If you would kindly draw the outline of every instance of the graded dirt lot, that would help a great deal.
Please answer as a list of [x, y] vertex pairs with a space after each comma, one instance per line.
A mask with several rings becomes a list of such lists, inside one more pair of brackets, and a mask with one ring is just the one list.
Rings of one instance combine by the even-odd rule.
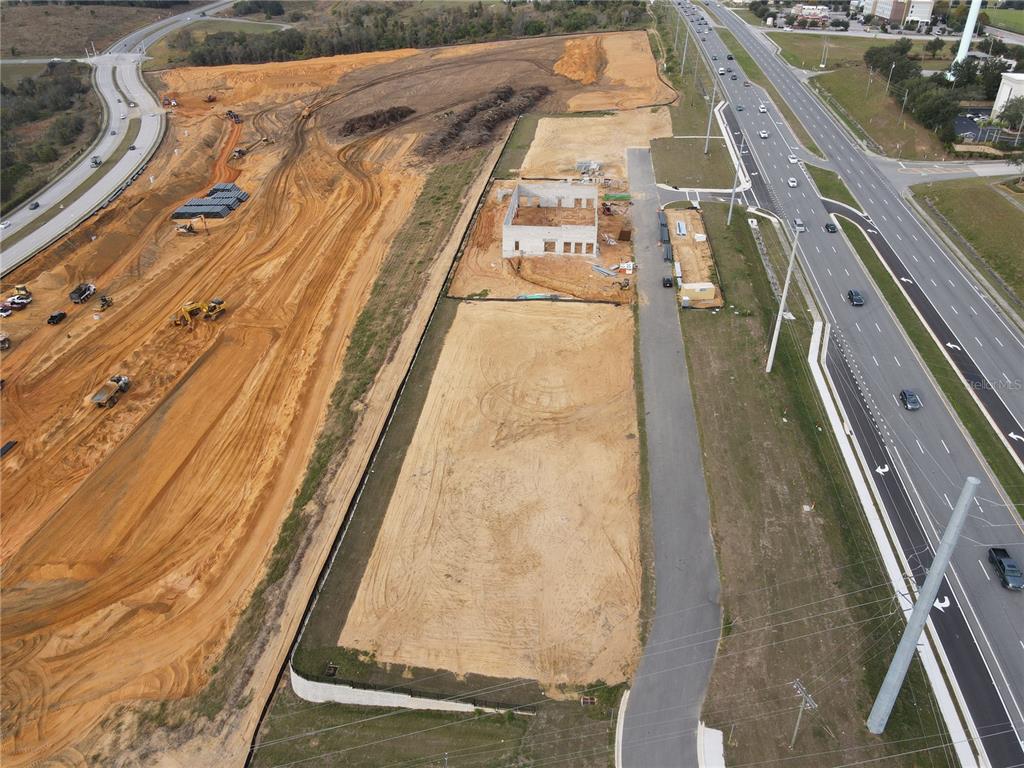
[[[499, 191], [514, 188], [515, 181], [496, 181], [490, 191], [458, 265], [448, 293], [454, 297], [501, 298], [507, 299], [532, 294], [555, 294], [569, 298], [629, 303], [635, 299], [635, 278], [622, 272], [612, 278], [592, 270], [592, 264], [608, 267], [633, 260], [631, 242], [618, 239], [626, 231], [632, 231], [626, 204], [613, 203], [610, 215], [599, 213], [598, 222], [600, 252], [597, 257], [559, 254], [506, 258], [502, 257], [502, 224], [509, 200], [498, 201]], [[614, 185], [608, 188], [621, 192], [624, 186]], [[606, 234], [616, 242], [612, 246], [604, 239]], [[630, 283], [625, 290], [621, 287], [628, 277]]]
[[[433, 166], [414, 153], [420, 136], [438, 129], [443, 111], [473, 103], [504, 83], [548, 85], [550, 109], [565, 109], [568, 98], [586, 88], [553, 72], [566, 40], [542, 39], [481, 46], [457, 56], [401, 51], [270, 65], [176, 70], [163, 75], [181, 105], [170, 117], [168, 136], [145, 175], [112, 206], [8, 277], [10, 283], [28, 283], [36, 296], [31, 307], [2, 321], [14, 347], [4, 354], [3, 436], [19, 443], [3, 460], [3, 763], [20, 766], [53, 757], [68, 763], [88, 762], [76, 748], [118, 704], [189, 697], [203, 687], [264, 568], [305, 468], [354, 324], [388, 250]], [[252, 198], [223, 221], [210, 222], [210, 235], [177, 236], [167, 216], [181, 201], [204, 193], [214, 181], [236, 181]], [[340, 123], [353, 115], [401, 103], [417, 110], [407, 124], [342, 143]], [[224, 297], [228, 312], [216, 323], [198, 319], [192, 331], [171, 326], [168, 317], [185, 300]], [[133, 387], [112, 410], [100, 411], [87, 402], [93, 391], [115, 372], [131, 375]], [[114, 307], [100, 314], [95, 304], [71, 306], [66, 293], [84, 279], [115, 298]], [[608, 106], [621, 96], [621, 89], [594, 84]], [[44, 318], [57, 308], [69, 312], [63, 324], [49, 327]], [[221, 115], [230, 107], [244, 116], [241, 127], [227, 122]], [[252, 148], [242, 161], [228, 161], [235, 145]], [[206, 750], [202, 760], [216, 765], [216, 751]], [[201, 100], [210, 91], [219, 97], [213, 106]], [[289, 604], [301, 611], [305, 595]]]
[[504, 677], [537, 679], [546, 685], [626, 680], [638, 651], [638, 617], [640, 590], [637, 428], [632, 366], [633, 320], [629, 308], [575, 304], [482, 302], [462, 304], [450, 330], [368, 566], [339, 641], [341, 645], [374, 651], [378, 660]]
[[[594, 71], [600, 72], [600, 77], [594, 82], [603, 90], [581, 93], [568, 101], [571, 111], [583, 111], [613, 109], [628, 109], [657, 104], [667, 104], [675, 99], [676, 93], [670, 86], [659, 78], [655, 59], [651, 51], [648, 35], [643, 31], [632, 31], [600, 36], [600, 46], [567, 49], [567, 59], [573, 60], [570, 67], [568, 60], [563, 66], [582, 82], [590, 79]], [[582, 54], [588, 54], [593, 60], [589, 65], [580, 60]], [[608, 95], [613, 95], [614, 104], [608, 105]]]
[[668, 107], [634, 109], [609, 115], [586, 117], [545, 117], [538, 122], [536, 133], [520, 172], [522, 178], [567, 178], [576, 176], [575, 165], [577, 161], [590, 160], [602, 163], [605, 176], [617, 179], [626, 179], [625, 150], [629, 147], [649, 147], [651, 139], [672, 136], [672, 127]]

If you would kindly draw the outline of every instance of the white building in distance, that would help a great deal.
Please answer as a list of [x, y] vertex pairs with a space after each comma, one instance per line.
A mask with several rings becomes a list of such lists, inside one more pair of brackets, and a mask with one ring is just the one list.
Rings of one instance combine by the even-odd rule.
[[1024, 73], [1014, 73], [1008, 72], [1002, 74], [1001, 83], [994, 102], [992, 112], [992, 117], [995, 118], [1009, 99], [1019, 96], [1024, 96]]
[[502, 242], [502, 256], [507, 257], [553, 254], [597, 256], [599, 252], [598, 235], [598, 191], [594, 186], [559, 182], [520, 182], [510, 193], [506, 191], [500, 195], [510, 194], [510, 202], [503, 221]]

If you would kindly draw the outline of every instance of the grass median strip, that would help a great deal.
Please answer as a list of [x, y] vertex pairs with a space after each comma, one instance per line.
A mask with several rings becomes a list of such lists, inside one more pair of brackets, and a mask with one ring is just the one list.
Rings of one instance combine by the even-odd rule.
[[782, 113], [797, 138], [806, 149], [819, 156], [823, 156], [821, 151], [785, 100], [742, 45], [736, 39], [728, 29], [720, 28], [716, 30], [749, 80], [759, 85], [768, 92], [776, 106]]
[[862, 206], [855, 199], [836, 172], [809, 164], [804, 164], [822, 196], [847, 204], [858, 210], [862, 210]]
[[[746, 217], [739, 216], [728, 227], [725, 204], [704, 205], [706, 229], [716, 258], [727, 306], [718, 313], [682, 309], [680, 317], [702, 444], [728, 633], [720, 647], [702, 717], [709, 726], [726, 729], [728, 764], [792, 759], [791, 755], [842, 749], [895, 766], [946, 766], [941, 750], [900, 757], [891, 740], [914, 739], [926, 750], [943, 743], [943, 728], [920, 663], [915, 660], [883, 740], [867, 734], [862, 724], [902, 629], [902, 615], [891, 610], [892, 592], [880, 567], [877, 548], [853, 490], [806, 361], [813, 322], [799, 292], [790, 292], [789, 308], [796, 318], [785, 322], [772, 375], [764, 374], [765, 355], [777, 305]], [[795, 708], [776, 720], [781, 699], [799, 677], [818, 702], [818, 728], [801, 729], [794, 753], [787, 749]], [[768, 259], [777, 272], [784, 268], [786, 250], [767, 221], [759, 220]], [[825, 606], [830, 615], [820, 621], [798, 607], [808, 604]], [[784, 627], [757, 620], [780, 612], [787, 616]], [[736, 693], [746, 691], [742, 720], [736, 722]], [[781, 721], [787, 722], [786, 738], [779, 739]]]
[[899, 322], [979, 450], [1020, 515], [1024, 508], [1024, 476], [1009, 451], [995, 432], [977, 402], [966, 389], [962, 378], [938, 347], [935, 341], [859, 227], [848, 220], [840, 219], [843, 229]]

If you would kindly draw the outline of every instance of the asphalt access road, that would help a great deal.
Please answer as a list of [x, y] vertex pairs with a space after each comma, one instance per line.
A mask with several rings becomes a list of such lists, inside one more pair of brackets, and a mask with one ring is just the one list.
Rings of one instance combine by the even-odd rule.
[[627, 166], [632, 200], [634, 257], [638, 263], [639, 346], [644, 400], [651, 512], [654, 544], [655, 610], [642, 657], [627, 706], [622, 743], [624, 768], [689, 768], [696, 764], [698, 721], [720, 634], [719, 588], [699, 439], [674, 290], [662, 287], [661, 278], [671, 274], [670, 266], [663, 261], [659, 239], [658, 200], [649, 150], [628, 149]]

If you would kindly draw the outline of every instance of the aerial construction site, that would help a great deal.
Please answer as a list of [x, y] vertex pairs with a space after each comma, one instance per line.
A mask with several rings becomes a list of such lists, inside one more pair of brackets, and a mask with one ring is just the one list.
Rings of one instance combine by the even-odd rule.
[[[3, 764], [107, 764], [113, 754], [148, 763], [158, 751], [172, 764], [220, 765], [227, 754], [242, 757], [311, 593], [480, 198], [486, 199], [467, 249], [493, 247], [483, 234], [498, 187], [484, 187], [518, 113], [616, 109], [647, 126], [673, 94], [659, 78], [643, 32], [334, 56], [300, 62], [166, 70], [157, 83], [169, 114], [167, 132], [145, 175], [112, 204], [4, 278], [31, 290], [33, 306], [5, 320], [3, 434], [18, 444], [3, 458]], [[594, 306], [466, 304], [459, 310], [366, 572], [337, 641], [393, 661], [499, 676], [522, 675], [554, 683], [625, 679], [636, 660], [640, 587], [637, 432], [631, 363], [633, 326], [626, 269], [612, 278], [590, 271], [612, 302]], [[598, 211], [605, 267], [629, 262], [627, 205]], [[466, 606], [442, 565], [454, 549], [477, 549], [482, 567], [459, 577], [466, 590], [485, 590], [487, 602]], [[455, 516], [429, 524], [452, 500], [452, 488], [423, 482], [423, 469], [437, 464], [440, 434], [453, 443], [444, 474], [465, 491]], [[542, 264], [520, 289], [571, 293], [580, 276], [545, 278]], [[67, 304], [67, 291], [82, 282], [94, 286], [111, 304]], [[622, 190], [623, 133], [601, 159], [611, 165], [611, 188]], [[516, 277], [495, 270], [491, 277], [458, 277], [466, 296]], [[530, 499], [569, 493], [576, 499], [570, 516]], [[566, 536], [591, 542], [579, 559], [562, 558]], [[528, 636], [535, 645], [511, 657], [501, 649]], [[507, 554], [492, 570], [483, 554], [496, 547]], [[427, 544], [404, 537], [408, 526], [423, 526]], [[454, 631], [465, 640], [456, 658], [446, 642]], [[428, 578], [418, 567], [423, 557], [438, 564]], [[67, 316], [51, 326], [38, 319], [59, 311]], [[427, 612], [445, 617], [427, 631]], [[461, 393], [455, 402], [441, 396], [451, 386]], [[152, 723], [175, 725], [154, 737]], [[489, 524], [473, 534], [483, 509]], [[490, 358], [503, 345], [516, 354]]]

